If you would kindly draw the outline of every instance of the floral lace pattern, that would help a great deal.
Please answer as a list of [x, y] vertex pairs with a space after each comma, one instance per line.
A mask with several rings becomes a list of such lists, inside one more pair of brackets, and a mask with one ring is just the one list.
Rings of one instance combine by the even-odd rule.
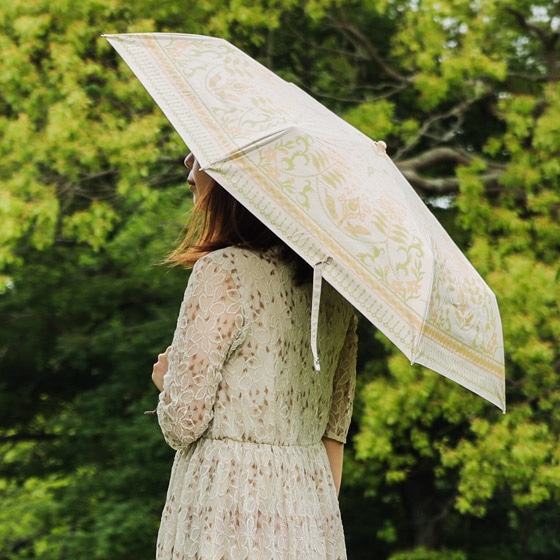
[[318, 343], [322, 371], [314, 372], [310, 338], [311, 285], [294, 286], [291, 266], [281, 260], [276, 248], [260, 253], [233, 247], [211, 253], [199, 260], [193, 269], [181, 308], [169, 358], [169, 368], [158, 404], [158, 420], [167, 443], [177, 450], [158, 537], [157, 560], [229, 560], [346, 559], [345, 545], [337, 497], [322, 436], [345, 442], [351, 416], [355, 384], [356, 320], [350, 305], [331, 287], [325, 284], [321, 300]]

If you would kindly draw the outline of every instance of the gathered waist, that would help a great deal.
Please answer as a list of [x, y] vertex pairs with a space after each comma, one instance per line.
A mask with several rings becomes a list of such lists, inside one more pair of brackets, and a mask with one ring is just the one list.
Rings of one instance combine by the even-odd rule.
[[261, 440], [249, 440], [227, 436], [219, 436], [211, 434], [203, 434], [201, 439], [213, 441], [229, 442], [241, 444], [271, 447], [272, 448], [308, 448], [320, 445], [322, 445], [322, 440], [306, 442], [272, 442]]

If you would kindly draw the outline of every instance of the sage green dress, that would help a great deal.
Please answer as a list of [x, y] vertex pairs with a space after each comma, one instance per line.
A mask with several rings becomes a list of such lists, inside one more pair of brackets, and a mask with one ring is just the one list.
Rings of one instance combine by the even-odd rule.
[[176, 453], [157, 543], [157, 560], [292, 560], [346, 559], [346, 552], [338, 501], [325, 448], [321, 440], [324, 435], [344, 443], [349, 428], [355, 387], [356, 321], [352, 308], [337, 292], [325, 283], [321, 298], [318, 339], [321, 371], [314, 371], [310, 339], [311, 285], [294, 286], [292, 266], [284, 262], [276, 248], [261, 253], [233, 247], [208, 254], [195, 264], [182, 304], [157, 413], [164, 437]]

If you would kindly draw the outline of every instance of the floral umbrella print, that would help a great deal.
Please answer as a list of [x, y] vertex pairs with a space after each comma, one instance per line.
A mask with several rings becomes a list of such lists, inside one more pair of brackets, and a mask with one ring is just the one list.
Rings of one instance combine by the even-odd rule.
[[386, 154], [384, 143], [371, 140], [295, 86], [283, 80], [225, 40], [195, 35], [154, 33], [105, 36], [131, 68], [207, 172], [317, 270], [409, 358], [457, 382], [505, 410], [505, 381], [502, 326], [495, 296]]

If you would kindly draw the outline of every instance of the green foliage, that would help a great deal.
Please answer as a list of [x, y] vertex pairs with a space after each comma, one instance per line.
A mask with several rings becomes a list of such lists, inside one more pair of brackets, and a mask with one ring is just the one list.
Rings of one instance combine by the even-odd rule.
[[149, 376], [155, 357], [169, 342], [187, 274], [157, 266], [179, 234], [190, 206], [181, 161], [186, 149], [136, 79], [100, 35], [113, 32], [176, 31], [222, 35], [314, 95], [372, 138], [386, 140], [398, 163], [406, 164], [440, 146], [457, 151], [460, 165], [443, 161], [425, 171], [425, 181], [453, 178], [445, 192], [422, 191], [426, 197], [448, 196], [437, 214], [496, 293], [503, 318], [508, 385], [508, 412], [505, 416], [465, 390], [418, 366], [412, 367], [372, 327], [361, 322], [358, 391], [341, 499], [351, 559], [431, 560], [552, 559], [559, 556], [560, 445], [560, 267], [560, 99], [557, 28], [559, 1], [381, 0], [272, 0], [262, 3], [215, 0], [191, 3], [139, 0], [130, 5], [113, 0], [0, 0], [0, 158], [0, 454], [0, 558], [133, 560], [151, 559], [171, 458], [153, 418], [142, 414], [156, 403]]
[[[557, 81], [543, 79], [547, 64], [535, 67], [538, 33], [526, 38], [528, 27], [502, 26], [503, 18], [513, 23], [524, 17], [546, 34], [547, 13], [559, 7], [515, 4], [516, 14], [503, 2], [456, 2], [425, 2], [406, 12], [406, 23], [394, 37], [394, 48], [407, 71], [417, 72], [414, 86], [419, 92], [418, 109], [433, 111], [439, 104], [487, 94], [489, 84], [500, 91], [493, 116], [501, 120], [499, 127], [488, 121], [486, 139], [477, 131], [471, 135], [481, 154], [457, 170], [461, 193], [454, 202], [470, 258], [497, 294], [503, 319], [507, 366], [509, 413], [503, 417], [480, 402], [430, 373], [408, 367], [402, 356], [390, 356], [385, 372], [377, 372], [361, 389], [354, 449], [362, 479], [351, 478], [352, 483], [377, 496], [398, 496], [388, 515], [402, 520], [400, 525], [391, 522], [377, 537], [388, 541], [437, 544], [448, 543], [451, 548], [464, 550], [470, 558], [554, 558], [558, 553], [558, 538], [547, 535], [538, 547], [526, 532], [517, 532], [521, 518], [537, 531], [533, 518], [548, 510], [557, 518], [559, 447], [558, 401], [560, 294], [558, 267], [558, 129], [560, 121]], [[485, 526], [474, 521], [472, 515], [492, 520], [500, 509], [505, 513], [501, 531], [510, 535], [509, 542], [494, 539], [493, 550], [485, 541]], [[379, 107], [391, 108], [390, 121], [377, 118], [384, 133], [393, 134], [403, 110], [394, 102], [381, 101]], [[434, 532], [446, 531], [449, 536], [462, 534], [468, 524], [482, 544], [466, 548], [464, 541], [440, 540]], [[499, 190], [490, 196], [483, 175], [492, 165], [499, 170]], [[541, 76], [542, 87], [532, 86], [508, 76], [521, 72]]]
[[405, 143], [411, 140], [417, 133], [420, 125], [415, 119], [407, 119], [399, 123], [395, 121], [395, 108], [394, 104], [386, 100], [382, 99], [374, 102], [367, 102], [357, 106], [347, 111], [344, 115], [344, 119], [371, 138], [385, 138], [389, 136], [398, 138], [400, 142]]
[[67, 483], [63, 478], [58, 480], [53, 477], [49, 479], [29, 477], [21, 486], [5, 480], [0, 483], [0, 494], [3, 506], [0, 512], [0, 538], [5, 560], [12, 560], [36, 557], [41, 554], [43, 546], [40, 542], [45, 531], [46, 521], [56, 507], [53, 494], [57, 489], [64, 488]]
[[549, 427], [545, 424], [532, 424], [530, 411], [523, 407], [516, 407], [502, 422], [492, 424], [482, 419], [474, 419], [470, 428], [475, 437], [474, 441], [461, 440], [454, 450], [445, 450], [442, 455], [442, 463], [444, 467], [461, 466], [460, 496], [456, 504], [460, 511], [480, 515], [485, 513], [484, 505], [499, 488], [511, 488], [513, 503], [520, 508], [531, 507], [557, 498], [560, 487], [560, 469], [558, 447]]
[[464, 553], [456, 551], [451, 551], [443, 550], [439, 551], [429, 550], [423, 548], [419, 548], [412, 551], [400, 552], [390, 556], [389, 560], [466, 560], [467, 558]]

